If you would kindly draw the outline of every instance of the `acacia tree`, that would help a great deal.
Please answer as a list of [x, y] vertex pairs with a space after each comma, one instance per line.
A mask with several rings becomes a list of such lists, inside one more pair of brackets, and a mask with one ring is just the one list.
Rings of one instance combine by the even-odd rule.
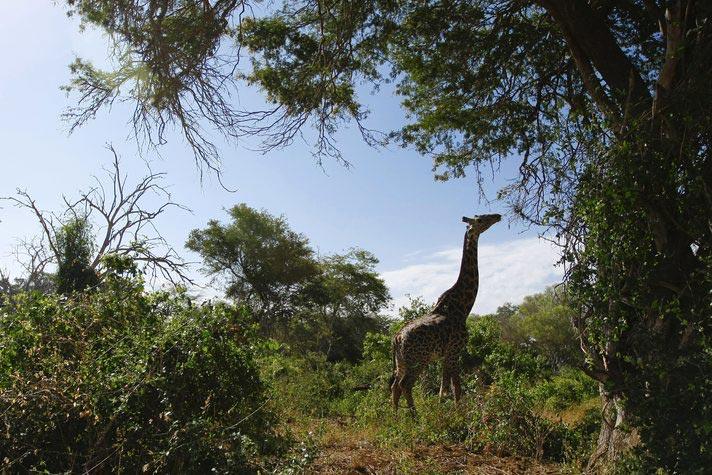
[[190, 250], [199, 254], [203, 260], [205, 274], [224, 281], [226, 296], [248, 304], [260, 317], [262, 329], [271, 335], [273, 324], [289, 319], [294, 313], [307, 287], [319, 273], [319, 268], [307, 238], [291, 230], [285, 218], [272, 216], [265, 211], [256, 210], [244, 204], [240, 204], [231, 208], [228, 212], [232, 222], [223, 224], [216, 220], [210, 220], [206, 228], [192, 230], [185, 246]]
[[330, 360], [357, 360], [361, 355], [361, 344], [366, 333], [380, 328], [380, 321], [376, 315], [391, 300], [386, 286], [374, 268], [378, 262], [373, 254], [361, 249], [353, 249], [346, 253], [320, 257], [315, 254], [306, 236], [292, 230], [283, 216], [272, 216], [268, 212], [254, 209], [242, 203], [228, 210], [231, 221], [225, 224], [211, 219], [205, 228], [191, 231], [185, 247], [201, 256], [205, 273], [213, 278], [213, 283], [222, 283], [227, 297], [247, 304], [256, 313], [263, 334], [287, 343], [299, 350], [322, 352]]
[[[710, 359], [709, 355], [712, 241], [712, 163], [710, 156], [712, 88], [712, 3], [695, 0], [547, 0], [397, 1], [300, 0], [258, 18], [249, 15], [251, 3], [245, 0], [137, 0], [117, 3], [106, 0], [67, 0], [72, 11], [110, 31], [120, 48], [119, 68], [108, 75], [83, 62], [75, 63], [73, 87], [81, 96], [72, 116], [78, 125], [127, 90], [137, 109], [141, 131], [155, 126], [160, 140], [165, 123], [176, 120], [201, 158], [206, 148], [190, 136], [201, 119], [222, 127], [229, 136], [266, 132], [266, 147], [289, 143], [305, 123], [314, 123], [318, 131], [317, 151], [334, 155], [333, 133], [343, 121], [353, 120], [361, 127], [367, 112], [357, 96], [358, 84], [393, 80], [412, 121], [391, 137], [434, 157], [436, 177], [446, 179], [478, 171], [478, 165], [514, 155], [521, 158], [519, 181], [500, 192], [520, 218], [548, 227], [563, 246], [563, 258], [569, 265], [568, 280], [578, 315], [574, 320], [593, 375], [601, 382], [606, 417], [592, 462], [617, 457], [626, 419], [637, 427], [653, 460], [673, 471], [704, 467], [710, 456]], [[237, 84], [233, 70], [244, 47], [253, 61], [239, 76], [262, 88], [274, 107], [264, 111], [238, 111], [227, 98]]]

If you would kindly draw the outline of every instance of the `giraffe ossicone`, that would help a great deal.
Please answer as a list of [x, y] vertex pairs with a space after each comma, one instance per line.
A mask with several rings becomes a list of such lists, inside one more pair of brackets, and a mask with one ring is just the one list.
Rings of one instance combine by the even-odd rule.
[[479, 236], [502, 218], [498, 213], [461, 218], [468, 225], [464, 240], [462, 260], [458, 277], [454, 285], [442, 294], [429, 315], [413, 320], [404, 326], [394, 337], [392, 343], [394, 371], [391, 392], [393, 407], [397, 410], [401, 395], [405, 397], [411, 411], [415, 411], [412, 395], [412, 388], [423, 369], [434, 359], [442, 359], [442, 373], [440, 395], [441, 400], [451, 387], [456, 403], [460, 400], [462, 394], [459, 362], [461, 353], [466, 343], [467, 335], [466, 320], [472, 309], [477, 295], [479, 280], [477, 255]]

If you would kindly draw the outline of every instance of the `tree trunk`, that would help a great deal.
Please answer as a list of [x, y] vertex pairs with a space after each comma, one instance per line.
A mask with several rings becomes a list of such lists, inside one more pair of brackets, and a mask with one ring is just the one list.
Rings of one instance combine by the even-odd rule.
[[607, 473], [614, 463], [627, 451], [636, 444], [637, 436], [626, 427], [627, 415], [620, 396], [606, 391], [601, 383], [599, 387], [602, 404], [602, 422], [596, 447], [586, 466], [585, 473]]

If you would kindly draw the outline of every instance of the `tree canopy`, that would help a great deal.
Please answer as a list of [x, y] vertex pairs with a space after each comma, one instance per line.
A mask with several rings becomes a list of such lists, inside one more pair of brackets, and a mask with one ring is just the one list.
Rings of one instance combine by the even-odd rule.
[[206, 228], [193, 230], [186, 243], [187, 248], [201, 255], [206, 274], [224, 282], [226, 296], [250, 306], [256, 314], [263, 333], [305, 351], [319, 351], [332, 360], [348, 359], [354, 361], [360, 357], [363, 338], [367, 332], [384, 327], [379, 313], [390, 300], [389, 290], [374, 268], [379, 261], [370, 252], [356, 248], [342, 254], [317, 256], [306, 237], [291, 230], [284, 216], [276, 217], [265, 211], [259, 211], [240, 203], [227, 211], [232, 221], [226, 224], [211, 219]]
[[519, 346], [531, 347], [536, 353], [546, 358], [549, 365], [554, 368], [566, 366], [581, 366], [583, 360], [577, 336], [574, 329], [570, 324], [575, 312], [569, 302], [564, 288], [548, 288], [543, 292], [531, 295], [525, 297], [522, 303], [518, 305], [506, 304], [498, 308], [493, 317], [501, 326], [503, 339]]
[[259, 211], [240, 203], [228, 211], [232, 223], [225, 225], [216, 220], [209, 221], [205, 229], [192, 231], [186, 243], [187, 248], [200, 254], [207, 274], [224, 278], [226, 285], [226, 296], [249, 303], [264, 312], [271, 312], [275, 318], [292, 310], [298, 297], [305, 287], [319, 272], [313, 253], [306, 237], [292, 231], [283, 217], [274, 217], [264, 211]]

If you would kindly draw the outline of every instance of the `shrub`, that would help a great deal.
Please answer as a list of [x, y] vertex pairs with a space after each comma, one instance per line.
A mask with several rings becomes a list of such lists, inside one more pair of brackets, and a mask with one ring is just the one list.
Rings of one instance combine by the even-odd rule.
[[382, 333], [370, 332], [365, 335], [363, 346], [363, 359], [366, 361], [383, 361], [392, 362], [392, 336]]
[[326, 355], [319, 353], [308, 353], [300, 357], [276, 354], [265, 357], [261, 364], [264, 377], [269, 381], [273, 389], [272, 396], [273, 400], [272, 407], [279, 411], [285, 419], [290, 420], [312, 417], [325, 417], [330, 415], [332, 411], [332, 403], [342, 397], [344, 393], [344, 376], [343, 372], [344, 364], [327, 362]]
[[580, 460], [581, 452], [589, 447], [592, 435], [597, 430], [600, 419], [597, 412], [590, 413], [578, 424], [568, 425], [558, 420], [551, 420], [542, 414], [531, 389], [520, 379], [510, 375], [498, 379], [489, 389], [482, 399], [480, 420], [473, 421], [472, 435], [486, 450], [502, 455], [514, 455], [531, 457], [541, 460], [561, 462]]
[[253, 472], [263, 458], [281, 448], [272, 430], [275, 418], [265, 409], [265, 386], [260, 379], [253, 357], [261, 345], [242, 308], [223, 304], [196, 306], [186, 295], [146, 294], [139, 281], [114, 277], [101, 291], [75, 294], [69, 298], [52, 295], [21, 294], [13, 298], [0, 318], [0, 419], [4, 427], [0, 435], [0, 453], [4, 454], [2, 469], [14, 472], [43, 471], [56, 472], [79, 471], [130, 472]]
[[581, 370], [572, 368], [564, 368], [560, 373], [554, 376], [549, 380], [542, 381], [533, 388], [533, 394], [536, 400], [540, 402], [546, 408], [558, 411], [577, 403], [598, 395], [598, 383], [588, 376]]
[[534, 400], [521, 381], [513, 377], [503, 377], [490, 387], [485, 397], [482, 409], [482, 418], [478, 435], [483, 441], [488, 449], [500, 454], [511, 455], [523, 455], [541, 459], [545, 457], [554, 459], [561, 458], [561, 453], [553, 454], [545, 450], [553, 445], [548, 441], [552, 435], [556, 435], [556, 425], [537, 414], [534, 409]]
[[535, 354], [527, 347], [521, 345], [517, 346], [501, 339], [502, 329], [499, 322], [493, 316], [481, 316], [468, 319], [468, 330], [467, 353], [464, 363], [465, 368], [473, 368], [480, 372], [486, 383], [490, 383], [506, 373], [514, 373], [529, 380], [548, 375], [546, 368], [546, 361], [541, 357]]

